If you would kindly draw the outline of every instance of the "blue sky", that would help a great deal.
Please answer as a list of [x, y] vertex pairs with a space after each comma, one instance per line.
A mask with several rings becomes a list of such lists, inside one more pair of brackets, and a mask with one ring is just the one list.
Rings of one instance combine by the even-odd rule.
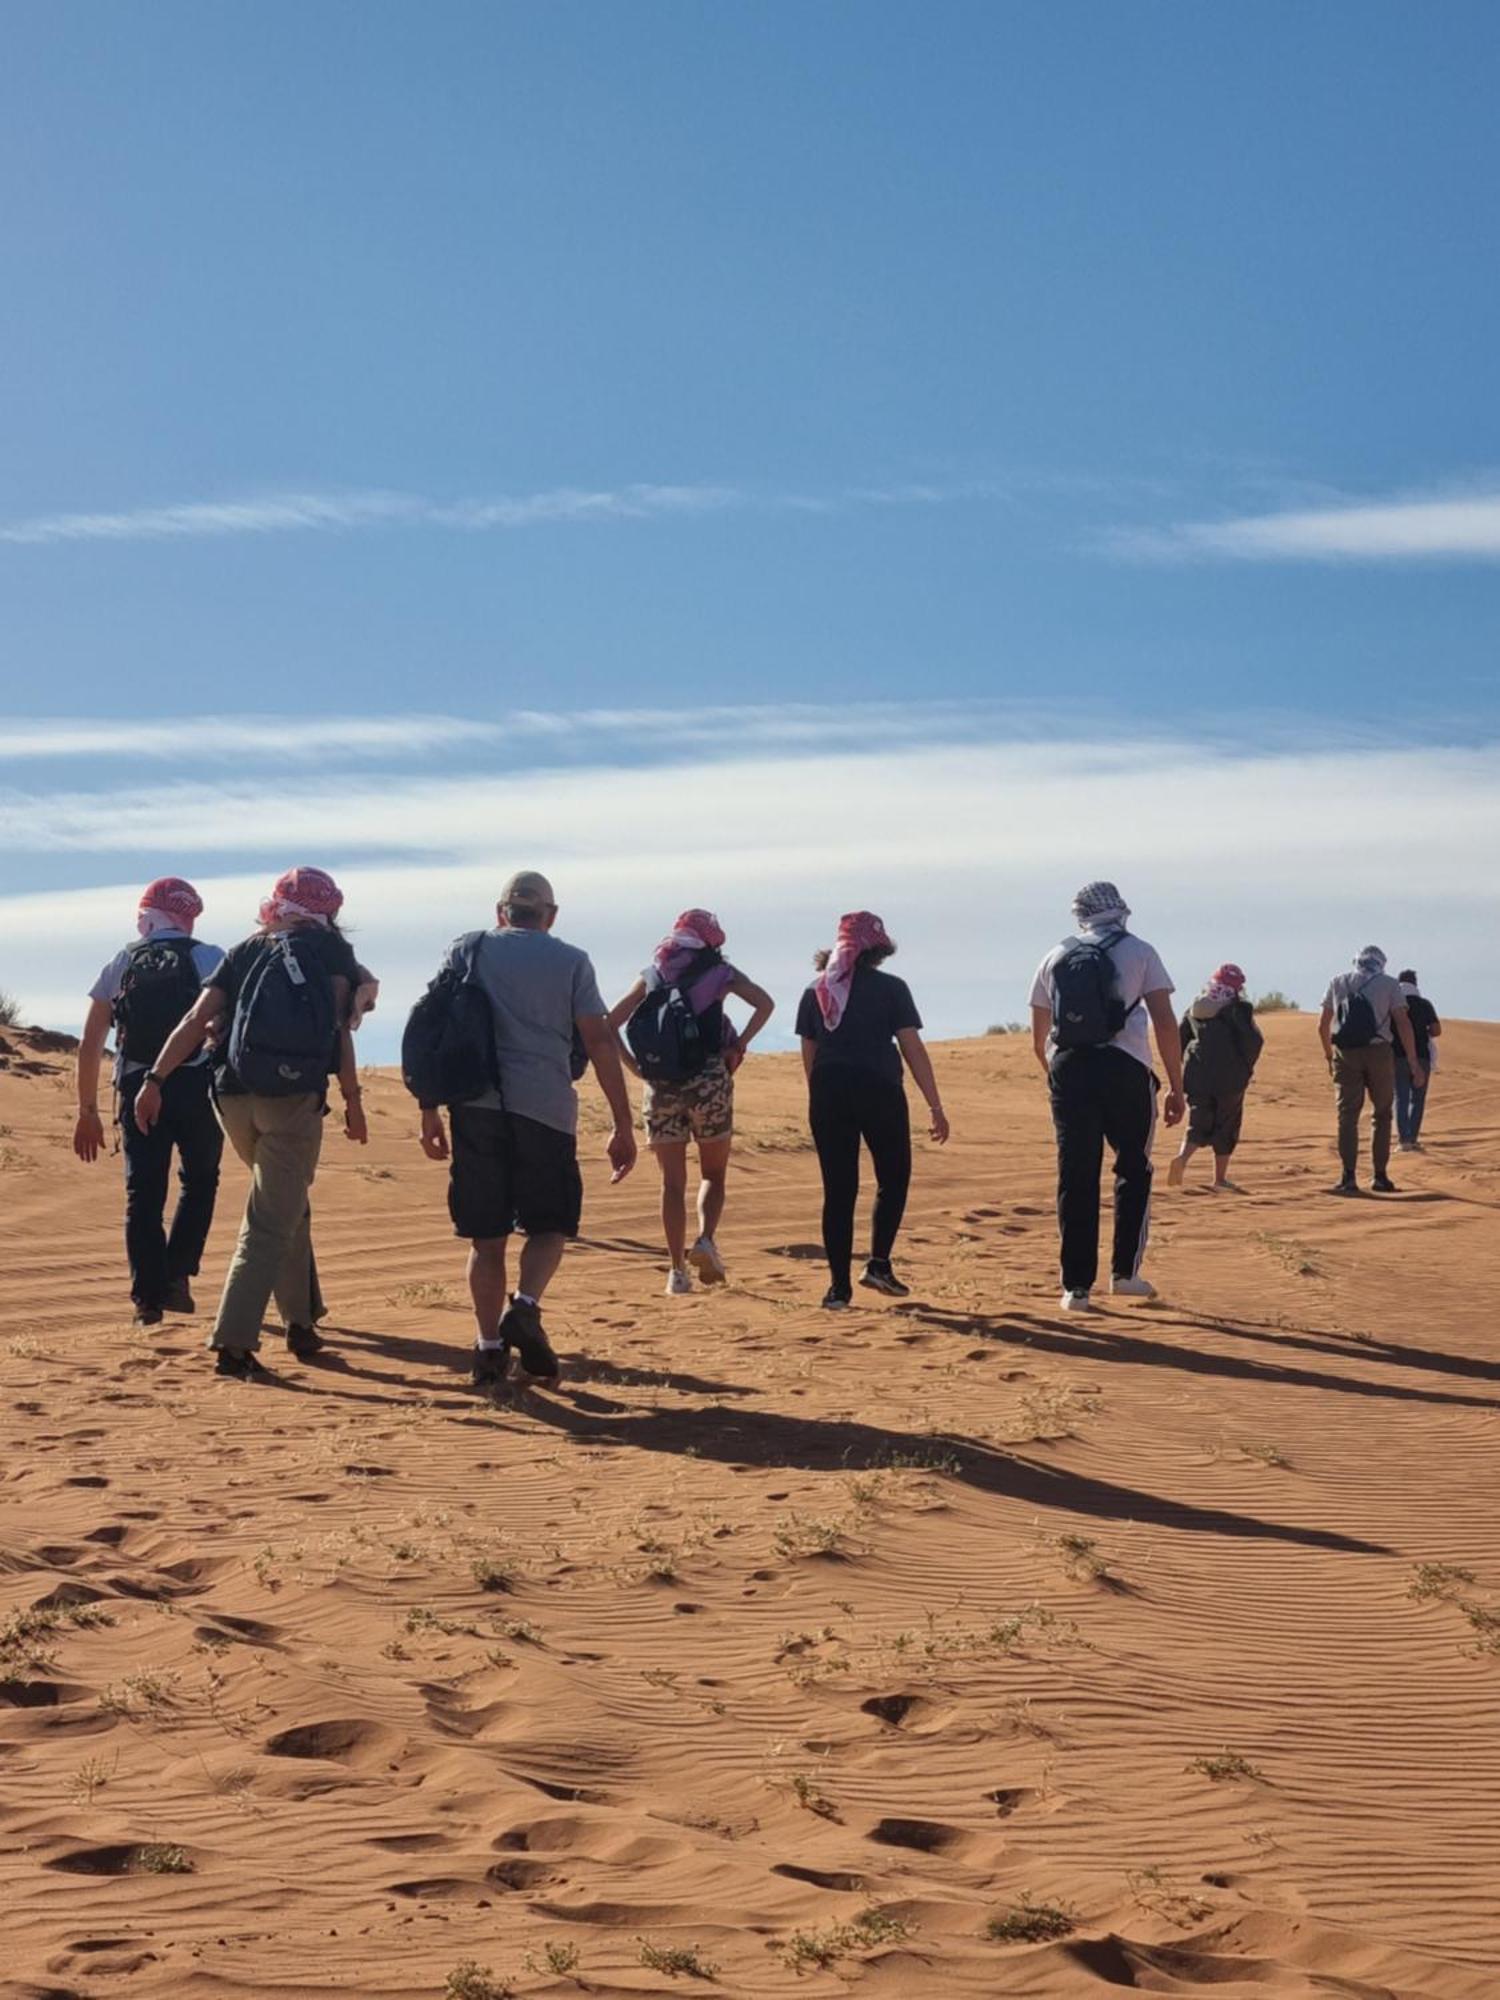
[[[973, 981], [933, 967], [944, 1027], [1010, 1013], [1080, 866], [1150, 880], [1157, 931], [1213, 962], [1195, 914], [1261, 888], [1182, 836], [1232, 798], [1249, 854], [1257, 799], [1272, 798], [1349, 882], [1344, 846], [1389, 833], [1384, 880], [1364, 904], [1304, 879], [1296, 920], [1252, 935], [1279, 984], [1343, 961], [1355, 916], [1437, 951], [1469, 1011], [1495, 1011], [1461, 924], [1490, 889], [1463, 866], [1476, 825], [1457, 810], [1452, 843], [1403, 853], [1401, 793], [1450, 799], [1448, 749], [1483, 757], [1500, 737], [1495, 655], [1500, 519], [1496, 322], [1499, 22], [1491, 5], [1024, 5], [350, 4], [72, 4], [11, 9], [0, 89], [0, 483], [0, 982], [57, 1011], [73, 981], [38, 951], [22, 898], [44, 874], [107, 947], [129, 884], [166, 868], [232, 882], [295, 860], [445, 874], [522, 857], [582, 873], [592, 839], [647, 857], [706, 838], [672, 812], [684, 771], [725, 759], [708, 850], [754, 860], [773, 821], [797, 916], [924, 893], [853, 843], [836, 866], [807, 786], [829, 786], [855, 829], [894, 752], [931, 776], [931, 818], [1017, 769], [1057, 779], [1029, 811], [1066, 835], [1028, 855], [1023, 899], [996, 885], [991, 931], [1028, 933]], [[621, 975], [680, 902], [727, 900], [712, 881], [654, 878], [650, 895], [590, 883], [577, 900], [597, 926], [618, 919]], [[182, 728], [187, 717], [342, 723], [294, 768], [263, 735]], [[1199, 773], [1171, 824], [1149, 786], [1111, 818], [1134, 767]], [[1324, 823], [1345, 778], [1397, 788], [1361, 825]], [[1080, 742], [1131, 754], [1081, 802], [1070, 778]], [[595, 826], [588, 779], [640, 772], [615, 824]], [[436, 788], [390, 839], [374, 798], [402, 783]], [[407, 752], [400, 719], [417, 713], [478, 725]], [[951, 832], [956, 881], [1006, 817]], [[994, 750], [989, 777], [944, 776], [943, 746]], [[557, 771], [552, 787], [517, 820], [512, 779]], [[513, 726], [518, 711], [597, 717], [574, 732]], [[288, 790], [318, 851], [283, 853]], [[805, 731], [726, 712], [813, 707]], [[398, 1000], [423, 954], [417, 938], [399, 948]], [[393, 719], [382, 744], [347, 740], [369, 718]], [[1490, 772], [1471, 767], [1480, 837]], [[249, 921], [226, 888], [222, 928]], [[424, 812], [450, 836], [418, 846]]]

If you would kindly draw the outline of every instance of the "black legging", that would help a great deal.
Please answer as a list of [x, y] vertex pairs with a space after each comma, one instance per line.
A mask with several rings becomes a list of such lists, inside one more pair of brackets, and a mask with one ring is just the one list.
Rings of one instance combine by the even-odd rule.
[[855, 1207], [859, 1186], [861, 1140], [870, 1148], [878, 1187], [872, 1219], [871, 1256], [879, 1261], [889, 1259], [905, 1209], [911, 1173], [911, 1141], [906, 1095], [901, 1084], [854, 1065], [822, 1063], [814, 1068], [810, 1090], [810, 1120], [825, 1189], [821, 1231], [834, 1289], [850, 1293]]

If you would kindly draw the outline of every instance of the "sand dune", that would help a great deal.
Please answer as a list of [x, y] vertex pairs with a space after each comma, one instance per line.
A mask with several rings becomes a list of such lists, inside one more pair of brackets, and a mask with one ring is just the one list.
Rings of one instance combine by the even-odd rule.
[[[904, 1259], [914, 1297], [831, 1320], [818, 1313], [815, 1172], [790, 1059], [749, 1065], [722, 1294], [664, 1300], [650, 1169], [609, 1190], [592, 1110], [587, 1240], [564, 1268], [550, 1318], [570, 1382], [491, 1410], [463, 1387], [468, 1327], [438, 1169], [421, 1160], [398, 1081], [373, 1078], [369, 1150], [330, 1139], [315, 1202], [334, 1331], [326, 1366], [281, 1365], [281, 1387], [216, 1383], [198, 1350], [202, 1320], [133, 1334], [123, 1293], [116, 1165], [73, 1161], [66, 1057], [12, 1038], [0, 1082], [0, 1381], [4, 1426], [0, 1536], [0, 1992], [17, 2000], [528, 1994], [1007, 1995], [1066, 2000], [1118, 1991], [1285, 2000], [1492, 2000], [1500, 1988], [1500, 1532], [1497, 1518], [1500, 1027], [1451, 1028], [1422, 1159], [1400, 1159], [1401, 1200], [1331, 1201], [1331, 1112], [1308, 1018], [1273, 1018], [1236, 1196], [1160, 1195], [1151, 1265], [1162, 1302], [1080, 1323], [1056, 1316], [1046, 1103], [1025, 1047], [1002, 1038], [937, 1051], [957, 1137], [945, 1153], [921, 1149]], [[242, 1191], [231, 1165], [202, 1292], [211, 1306]]]

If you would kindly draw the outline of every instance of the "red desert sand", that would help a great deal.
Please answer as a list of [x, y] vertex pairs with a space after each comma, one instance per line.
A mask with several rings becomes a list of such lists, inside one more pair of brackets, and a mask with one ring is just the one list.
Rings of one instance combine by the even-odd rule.
[[742, 1136], [723, 1239], [732, 1280], [720, 1293], [666, 1300], [651, 1166], [609, 1189], [596, 1101], [586, 1101], [587, 1238], [567, 1260], [549, 1310], [568, 1383], [491, 1409], [465, 1389], [470, 1326], [440, 1170], [421, 1159], [399, 1080], [372, 1075], [368, 1151], [329, 1135], [314, 1203], [332, 1346], [321, 1365], [298, 1366], [267, 1336], [280, 1387], [215, 1381], [199, 1347], [237, 1221], [244, 1181], [229, 1164], [196, 1321], [128, 1327], [117, 1164], [73, 1161], [69, 1057], [12, 1032], [1, 1071], [0, 1992], [14, 2000], [211, 2000], [270, 1995], [472, 2000], [514, 1994], [1007, 1995], [1066, 2000], [1119, 1991], [1308, 2000], [1492, 2000], [1500, 1991], [1500, 1134], [1500, 1027], [1450, 1026], [1421, 1158], [1397, 1157], [1402, 1199], [1333, 1201], [1330, 1097], [1309, 1018], [1274, 1018], [1237, 1168], [1244, 1194], [1160, 1193], [1149, 1269], [1161, 1301], [1079, 1322], [1057, 1317], [1046, 1094], [1020, 1038], [963, 1042], [934, 1052], [957, 1137], [943, 1153], [923, 1143], [899, 1262], [913, 1297], [821, 1315], [816, 1180], [795, 1059], [752, 1058], [741, 1084]]

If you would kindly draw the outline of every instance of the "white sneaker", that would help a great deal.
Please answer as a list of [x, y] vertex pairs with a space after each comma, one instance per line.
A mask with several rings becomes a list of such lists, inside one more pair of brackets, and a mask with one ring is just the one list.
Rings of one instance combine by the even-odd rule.
[[1090, 1292], [1086, 1290], [1069, 1291], [1065, 1289], [1060, 1298], [1060, 1309], [1067, 1313], [1091, 1313], [1097, 1310], [1092, 1301]]
[[1110, 1290], [1111, 1295], [1145, 1299], [1157, 1297], [1156, 1289], [1151, 1283], [1143, 1278], [1137, 1277], [1111, 1277]]
[[701, 1235], [688, 1252], [688, 1260], [695, 1269], [700, 1280], [705, 1286], [725, 1283], [727, 1276], [726, 1267], [713, 1239]]
[[674, 1267], [669, 1274], [665, 1289], [666, 1296], [690, 1295], [694, 1290], [692, 1276], [686, 1268]]

